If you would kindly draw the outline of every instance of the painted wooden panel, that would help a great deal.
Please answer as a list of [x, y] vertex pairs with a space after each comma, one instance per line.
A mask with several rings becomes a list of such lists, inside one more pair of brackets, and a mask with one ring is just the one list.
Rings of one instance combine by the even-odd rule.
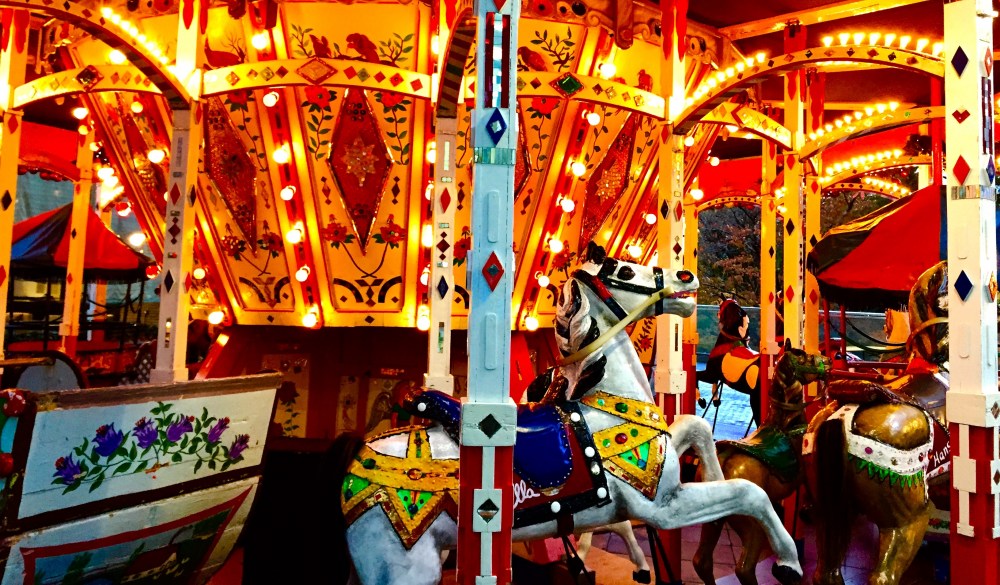
[[300, 353], [283, 353], [281, 354], [265, 354], [261, 361], [261, 369], [281, 372], [282, 381], [277, 394], [277, 401], [274, 422], [281, 426], [281, 437], [306, 437], [307, 408], [309, 401], [309, 387], [310, 365], [309, 357]]
[[46, 584], [77, 582], [95, 583], [154, 582], [166, 584], [202, 583], [219, 568], [230, 553], [242, 529], [256, 494], [259, 476], [233, 483], [30, 532], [5, 540], [3, 544], [5, 563], [1, 585]]
[[17, 517], [22, 519], [48, 512], [90, 504], [208, 478], [227, 471], [247, 470], [260, 464], [273, 409], [278, 378], [274, 374], [219, 381], [213, 380], [130, 389], [128, 394], [113, 388], [40, 394], [25, 465]]

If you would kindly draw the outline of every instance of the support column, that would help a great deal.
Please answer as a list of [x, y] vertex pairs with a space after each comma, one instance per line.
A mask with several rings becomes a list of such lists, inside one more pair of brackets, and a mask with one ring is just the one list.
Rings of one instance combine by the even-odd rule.
[[[792, 148], [784, 153], [784, 185], [785, 193], [783, 201], [786, 210], [783, 220], [783, 279], [782, 292], [784, 300], [783, 319], [784, 338], [789, 339], [794, 347], [803, 348], [804, 328], [803, 301], [804, 293], [803, 251], [803, 169], [798, 157], [798, 151], [804, 143], [803, 78], [804, 72], [796, 70], [785, 74], [784, 93], [784, 124], [791, 132]], [[784, 29], [784, 51], [789, 54], [806, 48], [806, 27], [793, 23]]]
[[457, 144], [457, 118], [438, 116], [436, 120], [436, 161], [434, 165], [435, 185], [431, 220], [435, 244], [431, 249], [431, 261], [428, 285], [430, 320], [428, 351], [428, 370], [424, 377], [424, 386], [450, 394], [454, 394], [454, 379], [450, 371], [452, 324], [451, 316], [454, 296], [454, 277], [453, 264], [455, 211], [456, 207], [454, 194], [455, 164], [455, 148]]
[[84, 261], [87, 244], [87, 227], [91, 206], [91, 194], [93, 174], [93, 153], [90, 148], [91, 136], [89, 135], [78, 140], [77, 167], [80, 173], [79, 180], [75, 183], [71, 217], [70, 246], [68, 251], [63, 314], [59, 329], [61, 340], [60, 350], [73, 359], [75, 355], [80, 326], [79, 322], [84, 283]]
[[494, 0], [477, 0], [475, 10], [477, 19], [475, 103], [470, 130], [473, 145], [472, 244], [468, 267], [471, 291], [469, 322], [469, 390], [462, 407], [460, 508], [459, 515], [458, 582], [464, 585], [503, 585], [511, 581], [511, 528], [513, 519], [512, 466], [516, 427], [516, 405], [510, 397], [511, 302], [515, 272], [513, 247], [514, 170], [518, 131], [516, 80], [517, 27], [521, 2]]
[[[194, 214], [199, 156], [203, 135], [203, 125], [201, 103], [190, 104], [191, 109], [174, 109], [172, 117], [171, 149], [166, 207], [162, 270], [163, 279], [160, 289], [160, 304], [155, 367], [150, 373], [151, 383], [168, 383], [187, 380], [186, 354], [189, 302], [187, 287], [193, 265], [193, 244], [196, 226]], [[184, 79], [193, 72], [196, 76], [197, 58], [203, 32], [201, 25], [202, 0], [182, 0], [181, 13], [189, 16], [178, 20], [177, 61], [176, 67], [180, 78]]]
[[[805, 269], [805, 261], [821, 234], [821, 218], [822, 187], [820, 180], [822, 176], [822, 155], [818, 154], [810, 158], [804, 183], [805, 197], [805, 232], [803, 256], [804, 298], [804, 338], [802, 347], [806, 352], [816, 353], [819, 348], [819, 311], [820, 293], [817, 279]], [[824, 123], [825, 91], [825, 73], [810, 70], [806, 75], [807, 86], [805, 111], [806, 125], [805, 133], [817, 131]], [[811, 398], [816, 395], [818, 384], [808, 384], [807, 393]]]
[[[685, 403], [682, 407], [683, 412], [694, 413], [694, 407], [693, 402], [696, 396], [698, 383], [696, 378], [697, 362], [697, 348], [699, 341], [697, 326], [697, 307], [694, 312], [689, 318], [683, 319], [682, 344], [682, 358], [687, 380], [688, 387], [685, 396]], [[699, 224], [698, 219], [697, 202], [690, 198], [684, 206], [684, 252], [683, 267], [697, 273], [698, 266]], [[693, 189], [698, 186], [698, 178], [693, 181]]]
[[[0, 11], [3, 44], [0, 48], [0, 107], [2, 111], [2, 122], [0, 126], [0, 316], [5, 319], [7, 314], [12, 238], [12, 229], [15, 222], [15, 205], [22, 120], [22, 112], [11, 109], [14, 88], [24, 83], [26, 70], [28, 26], [30, 15], [28, 11], [5, 8]], [[0, 359], [4, 355], [6, 327], [0, 327]]]
[[[777, 147], [773, 141], [763, 141], [762, 162], [760, 248], [760, 318], [761, 388], [765, 396], [768, 392], [775, 362], [780, 348], [776, 340], [776, 291], [777, 218], [774, 185], [776, 179]], [[770, 405], [768, 400], [761, 400], [761, 416], [763, 420]]]
[[[947, 142], [948, 290], [951, 386], [946, 399], [951, 440], [952, 472], [950, 559], [952, 583], [1000, 584], [1000, 508], [998, 504], [1000, 472], [997, 427], [1000, 416], [1000, 394], [997, 390], [997, 347], [995, 181], [993, 122], [993, 6], [989, 0], [958, 0], [944, 5], [946, 138]], [[968, 117], [950, 115], [954, 112], [968, 112]]]

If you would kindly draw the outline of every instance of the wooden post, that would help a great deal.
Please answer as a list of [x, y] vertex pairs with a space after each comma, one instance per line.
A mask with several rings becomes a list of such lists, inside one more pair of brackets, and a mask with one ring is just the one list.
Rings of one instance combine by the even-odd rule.
[[[683, 319], [682, 359], [684, 368], [687, 373], [687, 386], [686, 395], [694, 399], [697, 389], [697, 348], [699, 341], [697, 326], [697, 307], [693, 314], [688, 318]], [[697, 256], [699, 241], [699, 226], [697, 206], [698, 201], [688, 200], [684, 206], [684, 252], [683, 267], [696, 273], [698, 266]], [[698, 186], [698, 179], [694, 178], [693, 187]], [[693, 406], [689, 412], [694, 411]]]
[[[763, 141], [762, 157], [760, 272], [760, 320], [761, 386], [762, 392], [768, 390], [776, 357], [780, 349], [776, 339], [776, 289], [777, 227], [777, 208], [774, 195], [774, 183], [776, 179], [777, 145], [770, 141]], [[761, 400], [761, 417], [764, 418], [769, 407], [769, 401]]]
[[[786, 210], [783, 220], [783, 284], [784, 306], [783, 333], [785, 339], [789, 339], [794, 347], [803, 348], [803, 293], [804, 289], [803, 258], [803, 169], [797, 154], [803, 143], [804, 114], [803, 109], [803, 71], [795, 70], [785, 74], [784, 93], [784, 124], [791, 132], [792, 148], [784, 153], [784, 195], [782, 202]], [[791, 24], [784, 29], [784, 49], [787, 54], [805, 49], [806, 37], [805, 28], [797, 24]]]
[[[201, 103], [194, 102], [189, 109], [173, 109], [171, 147], [166, 208], [163, 261], [162, 268], [163, 279], [160, 289], [160, 308], [155, 367], [150, 373], [151, 383], [168, 383], [187, 380], [186, 355], [189, 297], [187, 289], [193, 264], [193, 242], [196, 227], [194, 213], [200, 145], [203, 137]], [[181, 79], [201, 74], [197, 71], [199, 50], [203, 33], [204, 0], [182, 0], [180, 12], [184, 17], [178, 19], [177, 62], [178, 75]]]
[[460, 505], [459, 514], [458, 579], [462, 585], [503, 585], [511, 581], [511, 530], [513, 519], [513, 447], [516, 436], [516, 405], [510, 397], [511, 302], [515, 273], [513, 246], [514, 172], [518, 133], [516, 90], [517, 26], [521, 4], [511, 0], [477, 0], [475, 10], [477, 19], [475, 103], [470, 130], [474, 152], [473, 164], [472, 229], [474, 234], [468, 267], [471, 281], [469, 327], [469, 391], [462, 408]]
[[432, 206], [431, 224], [435, 242], [432, 246], [428, 287], [430, 318], [428, 353], [428, 370], [424, 377], [424, 386], [450, 394], [454, 394], [454, 379], [450, 371], [452, 326], [451, 319], [454, 294], [454, 277], [453, 264], [455, 239], [454, 234], [455, 212], [457, 205], [455, 189], [455, 155], [457, 143], [457, 118], [438, 116], [436, 120], [436, 161], [434, 165], [435, 185]]
[[[805, 261], [821, 234], [820, 220], [822, 195], [822, 155], [817, 154], [808, 160], [812, 165], [807, 165], [804, 184], [805, 192], [805, 232], [803, 256], [804, 293], [804, 338], [802, 347], [805, 351], [813, 353], [819, 350], [819, 307], [820, 295], [817, 278], [804, 269]], [[814, 132], [824, 125], [825, 90], [825, 73], [811, 71], [806, 74], [807, 88], [805, 98], [806, 132]], [[819, 384], [808, 384], [808, 395], [814, 398]]]
[[75, 183], [71, 218], [70, 243], [67, 262], [63, 314], [59, 329], [61, 340], [60, 350], [70, 357], [75, 358], [80, 326], [79, 322], [84, 283], [84, 261], [87, 244], [87, 226], [90, 212], [93, 171], [93, 153], [90, 148], [92, 138], [89, 134], [78, 139], [77, 164], [80, 174], [79, 180]]
[[[947, 414], [951, 436], [952, 480], [950, 549], [951, 582], [994, 585], [1000, 582], [1000, 506], [1000, 462], [997, 427], [1000, 416], [1000, 394], [997, 389], [997, 348], [995, 177], [993, 122], [993, 6], [989, 0], [958, 0], [944, 5], [945, 62], [946, 152], [948, 231], [948, 291], [950, 355], [950, 389], [947, 395]], [[950, 114], [968, 112], [968, 117]]]
[[[2, 111], [2, 122], [0, 126], [0, 314], [6, 320], [8, 294], [10, 278], [10, 264], [12, 240], [12, 229], [15, 222], [15, 205], [22, 120], [22, 112], [11, 109], [14, 88], [24, 83], [26, 69], [28, 25], [30, 17], [28, 10], [0, 9], [0, 25], [3, 29], [2, 36], [4, 44], [0, 48], [0, 107]], [[5, 354], [5, 327], [0, 327], [0, 359]]]

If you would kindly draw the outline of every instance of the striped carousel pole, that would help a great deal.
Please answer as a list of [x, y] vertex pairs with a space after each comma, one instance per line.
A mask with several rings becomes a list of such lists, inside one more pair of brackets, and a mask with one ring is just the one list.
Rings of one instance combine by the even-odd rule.
[[948, 258], [948, 292], [950, 355], [950, 389], [947, 396], [952, 472], [950, 557], [952, 583], [978, 583], [992, 585], [1000, 583], [1000, 453], [998, 449], [1000, 417], [1000, 396], [997, 385], [997, 304], [996, 205], [993, 118], [993, 20], [996, 15], [990, 0], [960, 0], [944, 4], [946, 143]]
[[[776, 292], [777, 224], [777, 205], [775, 201], [774, 189], [776, 180], [777, 146], [773, 141], [763, 141], [762, 154], [760, 271], [760, 343], [759, 348], [761, 355], [761, 391], [767, 395], [779, 348], [776, 338], [776, 295], [781, 293]], [[760, 414], [762, 418], [766, 417], [769, 401], [762, 399]]]
[[67, 260], [63, 314], [59, 328], [60, 340], [60, 350], [75, 359], [80, 326], [80, 318], [81, 302], [84, 289], [84, 262], [87, 245], [87, 229], [91, 206], [91, 193], [93, 174], [93, 153], [90, 148], [93, 136], [89, 134], [85, 136], [79, 136], [77, 154], [77, 165], [80, 175], [74, 186], [71, 217], [70, 243]]
[[516, 435], [516, 405], [510, 397], [511, 300], [514, 282], [513, 232], [514, 176], [518, 132], [516, 77], [517, 26], [521, 3], [515, 0], [477, 0], [474, 10], [477, 18], [475, 103], [470, 131], [473, 145], [472, 247], [468, 257], [471, 287], [468, 341], [469, 352], [468, 395], [462, 406], [461, 423], [458, 579], [462, 585], [497, 585], [511, 582], [511, 530], [513, 519], [513, 447]]

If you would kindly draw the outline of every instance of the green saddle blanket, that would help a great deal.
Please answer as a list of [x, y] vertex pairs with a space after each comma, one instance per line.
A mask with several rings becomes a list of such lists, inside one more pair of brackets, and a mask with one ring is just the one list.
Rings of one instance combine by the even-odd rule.
[[805, 426], [798, 426], [786, 432], [767, 426], [758, 428], [750, 437], [738, 440], [723, 440], [718, 442], [718, 449], [720, 453], [730, 449], [744, 453], [761, 461], [784, 481], [789, 482], [794, 481], [799, 473], [799, 458], [792, 441], [792, 437], [801, 436], [805, 431]]

